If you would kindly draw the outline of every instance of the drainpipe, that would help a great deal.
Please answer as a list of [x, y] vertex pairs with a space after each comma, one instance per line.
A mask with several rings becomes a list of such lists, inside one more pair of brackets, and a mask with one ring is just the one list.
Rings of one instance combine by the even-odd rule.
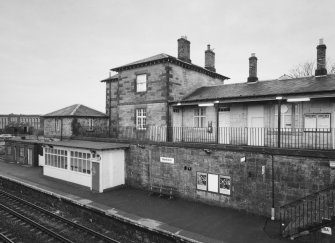
[[275, 208], [274, 193], [274, 158], [272, 154], [272, 201], [271, 216], [271, 220], [275, 220]]
[[61, 135], [60, 139], [62, 142], [62, 140], [63, 136], [62, 138], [63, 128], [63, 119], [61, 117]]
[[170, 66], [168, 65], [165, 67], [166, 71], [166, 121], [167, 129], [166, 138], [167, 142], [171, 141], [170, 130], [171, 130], [170, 128], [171, 124], [170, 119], [169, 102], [169, 97], [170, 79]]
[[278, 134], [277, 136], [278, 148], [280, 148], [281, 138], [281, 105], [282, 97], [278, 97], [276, 98], [278, 101]]
[[216, 104], [215, 109], [216, 107], [216, 144], [220, 143], [219, 142], [219, 104]]

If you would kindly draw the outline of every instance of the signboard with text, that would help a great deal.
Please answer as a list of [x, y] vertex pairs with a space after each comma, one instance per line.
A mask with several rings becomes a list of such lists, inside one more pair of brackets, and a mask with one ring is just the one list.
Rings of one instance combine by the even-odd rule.
[[164, 157], [160, 157], [160, 162], [165, 163], [174, 164], [174, 158]]

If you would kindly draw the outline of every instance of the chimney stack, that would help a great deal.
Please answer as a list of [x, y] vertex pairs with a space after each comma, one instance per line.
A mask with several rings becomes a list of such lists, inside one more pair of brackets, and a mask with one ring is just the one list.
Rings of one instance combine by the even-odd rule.
[[205, 52], [205, 69], [207, 69], [213, 72], [216, 72], [215, 65], [215, 54], [213, 50], [209, 48], [211, 47], [210, 46], [208, 43], [207, 48], [207, 50]]
[[319, 44], [317, 47], [317, 68], [315, 71], [315, 76], [318, 76], [327, 75], [326, 62], [326, 46], [323, 41], [323, 39], [319, 39]]
[[251, 53], [251, 57], [249, 59], [249, 76], [247, 81], [250, 82], [254, 82], [258, 81], [257, 72], [257, 56], [256, 58], [255, 53]]
[[179, 40], [178, 38], [178, 59], [179, 59], [186, 62], [191, 63], [190, 54], [190, 41], [188, 41], [186, 36], [182, 36]]

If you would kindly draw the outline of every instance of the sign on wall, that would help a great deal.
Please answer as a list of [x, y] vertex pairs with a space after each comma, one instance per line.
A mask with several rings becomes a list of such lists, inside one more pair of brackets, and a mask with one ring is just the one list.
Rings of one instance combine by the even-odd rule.
[[226, 176], [220, 175], [220, 193], [228, 195], [230, 195], [231, 191], [231, 180], [230, 176]]
[[207, 190], [207, 173], [197, 172], [197, 189], [200, 190]]
[[160, 157], [160, 162], [165, 163], [174, 164], [174, 158], [162, 157]]

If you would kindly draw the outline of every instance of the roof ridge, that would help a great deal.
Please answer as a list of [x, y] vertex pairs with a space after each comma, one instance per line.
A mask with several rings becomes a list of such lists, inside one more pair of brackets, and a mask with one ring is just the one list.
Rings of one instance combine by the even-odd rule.
[[78, 110], [81, 105], [82, 104], [77, 104], [76, 108], [70, 113], [70, 115], [74, 115], [74, 113]]

